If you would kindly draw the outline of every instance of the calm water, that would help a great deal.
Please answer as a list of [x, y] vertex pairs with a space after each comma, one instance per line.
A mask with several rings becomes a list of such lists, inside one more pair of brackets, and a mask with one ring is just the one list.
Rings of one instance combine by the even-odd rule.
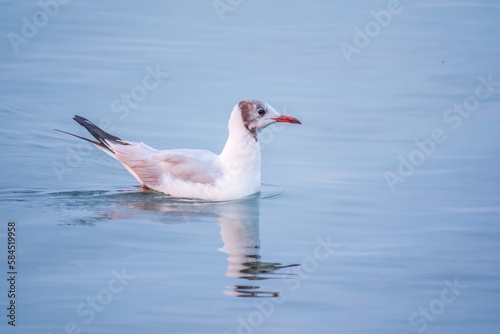
[[[142, 3], [131, 1], [73, 1], [55, 6], [50, 0], [44, 13], [37, 1], [1, 2], [0, 104], [2, 149], [0, 189], [1, 332], [13, 333], [284, 333], [495, 333], [500, 329], [500, 224], [500, 42], [500, 5], [495, 1], [400, 1], [319, 2], [201, 1]], [[83, 135], [85, 131], [70, 118], [80, 114], [127, 140], [142, 141], [156, 148], [205, 148], [219, 153], [226, 141], [228, 113], [240, 99], [259, 98], [303, 122], [303, 126], [276, 126], [263, 134], [263, 189], [259, 195], [244, 200], [220, 203], [175, 199], [139, 188], [131, 175], [116, 161], [88, 145], [51, 130], [57, 128]], [[7, 222], [16, 221], [16, 327], [8, 326]]]

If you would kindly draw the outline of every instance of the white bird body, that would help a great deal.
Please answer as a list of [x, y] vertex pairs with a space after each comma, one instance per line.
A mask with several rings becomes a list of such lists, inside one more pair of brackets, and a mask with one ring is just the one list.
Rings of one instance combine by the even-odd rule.
[[89, 131], [99, 142], [93, 141], [79, 136], [75, 136], [89, 141], [122, 163], [133, 176], [144, 186], [176, 197], [195, 198], [216, 201], [230, 200], [245, 197], [259, 191], [261, 180], [261, 158], [260, 147], [257, 136], [259, 131], [271, 124], [276, 122], [301, 123], [293, 117], [279, 115], [271, 106], [264, 102], [255, 100], [246, 100], [237, 104], [232, 111], [228, 125], [229, 131], [228, 139], [222, 153], [218, 155], [206, 150], [185, 149], [157, 150], [143, 143], [135, 143], [122, 140], [105, 132], [83, 117], [75, 116], [75, 120]]

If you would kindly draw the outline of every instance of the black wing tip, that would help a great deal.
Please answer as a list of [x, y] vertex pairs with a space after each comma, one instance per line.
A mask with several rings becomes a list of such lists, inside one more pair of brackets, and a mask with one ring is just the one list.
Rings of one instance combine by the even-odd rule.
[[74, 115], [73, 119], [82, 126], [87, 129], [90, 133], [96, 139], [109, 150], [113, 152], [112, 147], [111, 149], [110, 143], [118, 143], [124, 145], [131, 145], [125, 141], [120, 138], [110, 134], [103, 130], [93, 123], [87, 119], [83, 117], [78, 115]]
[[67, 132], [59, 129], [55, 129], [55, 128], [52, 130], [57, 131], [62, 133], [71, 134]]
[[74, 120], [81, 125], [84, 126], [83, 124], [86, 123], [91, 125], [97, 127], [96, 125], [87, 119], [83, 117], [78, 115], [74, 115], [73, 120]]
[[56, 129], [52, 129], [54, 130], [62, 133], [67, 134], [80, 139], [84, 140], [93, 144], [99, 147], [101, 147], [105, 149], [110, 151], [110, 152], [114, 153], [111, 149], [99, 142], [91, 140], [87, 138], [70, 133], [62, 130]]

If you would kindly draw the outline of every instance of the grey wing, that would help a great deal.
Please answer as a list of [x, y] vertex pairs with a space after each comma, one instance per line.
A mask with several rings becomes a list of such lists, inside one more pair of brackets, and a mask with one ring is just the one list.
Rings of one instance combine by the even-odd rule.
[[142, 143], [139, 144], [131, 143], [131, 145], [114, 147], [115, 156], [131, 173], [142, 184], [154, 189], [161, 185], [162, 178], [166, 175], [170, 175], [172, 178], [189, 182], [208, 184], [214, 184], [216, 179], [221, 175], [221, 171], [217, 167], [215, 161], [218, 156], [209, 151], [184, 149], [175, 150], [157, 151]]
[[214, 185], [216, 179], [222, 175], [221, 171], [215, 163], [217, 155], [209, 151], [203, 150], [180, 149], [176, 150], [160, 151], [153, 155], [153, 159], [161, 165], [163, 173], [171, 175], [173, 178], [189, 182], [208, 184]]

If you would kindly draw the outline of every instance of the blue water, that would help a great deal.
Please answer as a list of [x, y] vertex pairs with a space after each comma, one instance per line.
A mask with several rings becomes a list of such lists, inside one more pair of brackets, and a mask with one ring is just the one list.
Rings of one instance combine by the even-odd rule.
[[[0, 327], [2, 333], [496, 333], [500, 328], [500, 268], [500, 111], [500, 5], [495, 1], [368, 1], [346, 2], [186, 1], [181, 2], [71, 1], [60, 5], [47, 0], [44, 13], [37, 1], [0, 3], [0, 138], [1, 144], [0, 177]], [[228, 114], [238, 101], [251, 98], [265, 100], [284, 114], [299, 118], [304, 125], [276, 125], [262, 134], [263, 192], [245, 200], [217, 203], [174, 198], [142, 189], [121, 165], [89, 144], [51, 130], [56, 128], [84, 135], [86, 131], [71, 119], [76, 114], [86, 117], [123, 139], [145, 143], [158, 149], [199, 148], [220, 152], [226, 140]], [[8, 221], [16, 222], [16, 327], [8, 323]]]

